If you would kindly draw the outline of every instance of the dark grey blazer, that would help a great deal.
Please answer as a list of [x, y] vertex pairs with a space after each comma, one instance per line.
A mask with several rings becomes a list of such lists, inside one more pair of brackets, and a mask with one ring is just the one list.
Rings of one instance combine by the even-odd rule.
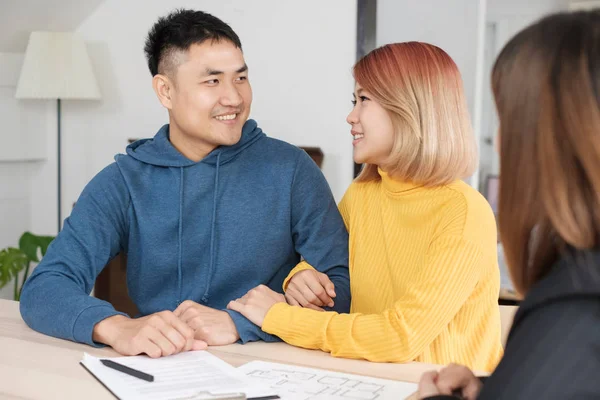
[[[600, 251], [590, 252], [569, 251], [555, 264], [547, 275], [531, 289], [519, 308], [509, 335], [503, 359], [490, 377], [486, 379], [478, 400], [498, 399], [502, 400], [541, 399], [547, 400], [560, 399], [600, 399]], [[447, 396], [437, 396], [428, 399], [452, 399], [457, 397]]]

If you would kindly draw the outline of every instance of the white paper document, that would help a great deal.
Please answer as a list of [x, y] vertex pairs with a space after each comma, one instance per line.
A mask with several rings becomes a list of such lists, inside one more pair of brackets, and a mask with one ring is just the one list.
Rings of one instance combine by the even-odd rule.
[[273, 391], [266, 386], [250, 379], [242, 372], [215, 356], [205, 351], [190, 351], [167, 357], [152, 359], [146, 356], [140, 356], [105, 358], [154, 376], [154, 382], [148, 382], [107, 367], [101, 363], [100, 359], [85, 353], [81, 363], [120, 400], [135, 400], [139, 399], [158, 400], [192, 400], [197, 397], [203, 392], [209, 392], [213, 394], [234, 393], [245, 393], [248, 398], [273, 395]]
[[380, 400], [391, 399], [396, 400], [405, 399], [417, 391], [417, 384], [397, 381], [380, 379], [328, 371], [260, 361], [254, 361], [237, 368], [255, 381], [263, 385], [267, 385], [272, 389], [284, 400]]

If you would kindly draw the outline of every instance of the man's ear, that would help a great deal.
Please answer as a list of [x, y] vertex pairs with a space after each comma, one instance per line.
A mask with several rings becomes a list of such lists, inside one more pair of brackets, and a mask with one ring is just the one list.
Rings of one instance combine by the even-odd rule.
[[152, 84], [154, 90], [159, 100], [164, 107], [170, 110], [172, 109], [172, 97], [174, 89], [174, 82], [167, 76], [162, 74], [158, 74], [153, 77]]

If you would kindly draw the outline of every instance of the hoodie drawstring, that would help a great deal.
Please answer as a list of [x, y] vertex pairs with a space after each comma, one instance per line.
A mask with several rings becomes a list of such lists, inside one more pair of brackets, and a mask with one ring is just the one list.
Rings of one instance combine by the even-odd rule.
[[177, 307], [181, 304], [182, 294], [182, 224], [183, 202], [184, 174], [183, 167], [180, 167], [180, 187], [179, 200], [180, 198], [179, 207], [179, 215], [178, 238], [178, 289], [179, 287], [178, 299], [176, 307]]
[[217, 199], [218, 188], [219, 178], [219, 172], [221, 152], [220, 151], [217, 155], [215, 178], [214, 184], [213, 207], [211, 227], [210, 252], [210, 265], [207, 282], [206, 288], [202, 300], [205, 303], [207, 303], [209, 299], [209, 295], [208, 295], [214, 269], [215, 259], [216, 258], [215, 253], [216, 252], [215, 245], [215, 229], [216, 221]]

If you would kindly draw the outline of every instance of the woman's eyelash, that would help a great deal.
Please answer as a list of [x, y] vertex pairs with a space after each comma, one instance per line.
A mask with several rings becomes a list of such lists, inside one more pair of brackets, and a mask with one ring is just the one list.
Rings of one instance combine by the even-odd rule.
[[[371, 100], [368, 97], [364, 96], [359, 96], [358, 99], [360, 99], [361, 102], [368, 100]], [[355, 106], [357, 104], [357, 100], [351, 100], [351, 103]]]

